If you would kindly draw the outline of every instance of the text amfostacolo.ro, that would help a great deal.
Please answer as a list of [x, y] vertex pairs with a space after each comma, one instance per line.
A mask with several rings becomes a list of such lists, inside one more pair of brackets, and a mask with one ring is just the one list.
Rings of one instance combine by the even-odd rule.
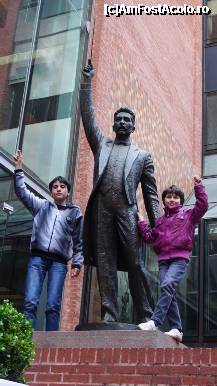
[[123, 15], [144, 15], [142, 14], [149, 15], [209, 15], [211, 12], [210, 8], [206, 5], [202, 6], [195, 6], [184, 4], [181, 6], [173, 6], [165, 4], [158, 4], [155, 6], [151, 6], [143, 4], [132, 5], [118, 4], [109, 5], [105, 3], [104, 6], [104, 15], [107, 17], [114, 16], [119, 17]]

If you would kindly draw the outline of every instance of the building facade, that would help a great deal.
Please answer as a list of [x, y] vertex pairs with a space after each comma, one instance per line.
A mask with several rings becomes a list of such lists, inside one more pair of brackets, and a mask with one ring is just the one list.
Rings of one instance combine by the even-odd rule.
[[[93, 159], [81, 124], [78, 106], [82, 67], [90, 57], [95, 67], [93, 90], [97, 121], [105, 135], [112, 136], [113, 113], [121, 106], [130, 106], [136, 115], [136, 129], [132, 140], [152, 154], [159, 193], [174, 182], [183, 189], [190, 205], [193, 201], [192, 190], [192, 178], [194, 174], [203, 174], [210, 195], [215, 196], [216, 134], [215, 106], [216, 100], [215, 65], [210, 79], [210, 62], [215, 61], [216, 32], [215, 27], [216, 0], [207, 1], [207, 5], [213, 10], [212, 14], [205, 19], [197, 15], [128, 15], [105, 17], [104, 12], [104, 3], [98, 0], [24, 0], [8, 1], [0, 0], [0, 202], [13, 206], [13, 212], [0, 210], [0, 298], [12, 298], [17, 307], [22, 311], [23, 289], [32, 221], [31, 215], [15, 197], [13, 185], [13, 155], [16, 149], [22, 148], [24, 156], [24, 169], [28, 186], [42, 197], [49, 198], [47, 184], [56, 175], [64, 175], [73, 183], [72, 200], [82, 207], [83, 214], [92, 186]], [[216, 247], [216, 215], [209, 214], [198, 226], [195, 236], [195, 243], [188, 275], [180, 287], [178, 295], [183, 318], [186, 341], [192, 344], [215, 344], [217, 337], [215, 310], [215, 292], [217, 288], [217, 277], [215, 273]], [[99, 319], [99, 298], [94, 269], [87, 268], [78, 279], [66, 281], [62, 306], [61, 330], [71, 330], [80, 322], [95, 321]], [[123, 321], [133, 321], [133, 312], [125, 274], [119, 273], [119, 300]], [[143, 253], [156, 298], [158, 294], [157, 265], [152, 250], [143, 247]], [[38, 329], [43, 329], [43, 311], [46, 287], [39, 309]], [[140, 190], [138, 196], [139, 205], [143, 207]], [[191, 0], [192, 7], [201, 2]], [[154, 1], [149, 0], [149, 5], [156, 5]], [[125, 4], [138, 4], [127, 0]], [[166, 3], [173, 5], [173, 0]], [[203, 71], [206, 75], [203, 82]]]

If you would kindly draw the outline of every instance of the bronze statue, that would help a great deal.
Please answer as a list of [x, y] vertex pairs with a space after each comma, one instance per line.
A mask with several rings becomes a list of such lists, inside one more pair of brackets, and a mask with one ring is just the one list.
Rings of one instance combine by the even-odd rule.
[[130, 135], [135, 129], [135, 115], [129, 108], [122, 108], [115, 112], [113, 129], [116, 135], [115, 140], [105, 137], [96, 123], [92, 97], [91, 80], [94, 74], [93, 66], [90, 61], [88, 65], [84, 68], [83, 73], [84, 80], [81, 86], [81, 92], [80, 99], [83, 124], [88, 141], [94, 156], [94, 170], [93, 189], [89, 199], [85, 215], [84, 226], [84, 244], [85, 264], [96, 266], [101, 300], [101, 315], [102, 321], [109, 322], [119, 321], [119, 316], [117, 298], [118, 289], [117, 278], [117, 270], [128, 271], [129, 286], [138, 322], [146, 321], [153, 313], [149, 303], [151, 298], [150, 290], [144, 268], [144, 263], [139, 253], [140, 241], [137, 228], [137, 208], [136, 193], [137, 187], [140, 181], [146, 209], [151, 225], [154, 225], [155, 218], [159, 217], [159, 207], [153, 162], [150, 155], [147, 151], [140, 149], [131, 142]]

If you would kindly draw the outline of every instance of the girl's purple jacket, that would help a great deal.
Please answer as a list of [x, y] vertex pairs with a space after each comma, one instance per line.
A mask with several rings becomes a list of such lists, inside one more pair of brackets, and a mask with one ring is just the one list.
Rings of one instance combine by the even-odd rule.
[[154, 250], [158, 256], [158, 260], [166, 260], [179, 257], [184, 258], [189, 260], [194, 238], [194, 231], [196, 223], [203, 217], [208, 208], [208, 198], [203, 183], [194, 186], [196, 201], [194, 208], [188, 209], [184, 209], [180, 206], [172, 209], [165, 209], [165, 214], [156, 220], [155, 227], [151, 228], [143, 221], [138, 221], [139, 232], [146, 243], [152, 244]]

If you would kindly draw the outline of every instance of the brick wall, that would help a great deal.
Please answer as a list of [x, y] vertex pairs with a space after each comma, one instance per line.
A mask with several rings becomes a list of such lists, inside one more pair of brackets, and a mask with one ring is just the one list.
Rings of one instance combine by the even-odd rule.
[[[112, 17], [108, 18], [103, 16], [103, 6], [102, 2], [96, 2], [95, 14], [96, 18], [92, 59], [96, 69], [95, 84], [95, 103], [97, 119], [103, 131], [112, 136], [113, 112], [122, 105], [129, 105], [136, 112], [136, 130], [133, 136], [133, 141], [150, 151], [155, 162], [156, 173], [159, 191], [172, 182], [180, 184], [187, 194], [191, 191], [192, 185], [191, 177], [195, 172], [200, 173], [201, 164], [201, 130], [202, 62], [201, 58], [202, 40], [202, 18], [197, 16], [157, 16], [153, 15]], [[166, 4], [183, 4], [183, 1], [170, 1]], [[137, 4], [136, 1], [126, 1], [125, 4]], [[191, 5], [200, 5], [200, 1], [193, 1]], [[156, 1], [148, 1], [149, 5], [156, 5]]]
[[[96, 0], [93, 6], [93, 18], [95, 22], [92, 39], [90, 39], [89, 52], [88, 57], [92, 51], [92, 59], [95, 69], [95, 75], [93, 83], [93, 91], [97, 121], [103, 132], [107, 135], [112, 136], [113, 113], [122, 105], [126, 105], [132, 108], [136, 114], [136, 130], [132, 137], [133, 141], [142, 148], [149, 150], [153, 157], [159, 193], [166, 187], [174, 183], [180, 186], [188, 196], [192, 189], [192, 175], [201, 173], [201, 150], [202, 112], [201, 108], [202, 94], [202, 16], [157, 16], [153, 15], [112, 17], [108, 18], [103, 15], [103, 2]], [[84, 212], [92, 187], [93, 159], [81, 124], [74, 201], [79, 204]], [[72, 300], [65, 296], [63, 307], [61, 330], [72, 330], [78, 322], [82, 284], [82, 275], [74, 281], [69, 282], [66, 290]], [[183, 1], [168, 0], [167, 5], [183, 5]], [[136, 0], [126, 0], [124, 4], [138, 4]], [[201, 5], [202, 1], [192, 0], [191, 5]], [[141, 207], [143, 205], [140, 190], [138, 196]], [[156, 5], [156, 0], [149, 0], [148, 5]], [[106, 4], [113, 4], [113, 0], [108, 0]]]
[[26, 380], [30, 386], [55, 386], [62, 385], [69, 386], [73, 385], [82, 386], [86, 385], [99, 386], [108, 386], [123, 385], [127, 386], [154, 385], [168, 386], [171, 385], [201, 385], [205, 386], [217, 384], [217, 349], [203, 348], [133, 348], [129, 349], [125, 348], [91, 348], [87, 349], [81, 348], [45, 348], [38, 349], [34, 364], [26, 373]]

